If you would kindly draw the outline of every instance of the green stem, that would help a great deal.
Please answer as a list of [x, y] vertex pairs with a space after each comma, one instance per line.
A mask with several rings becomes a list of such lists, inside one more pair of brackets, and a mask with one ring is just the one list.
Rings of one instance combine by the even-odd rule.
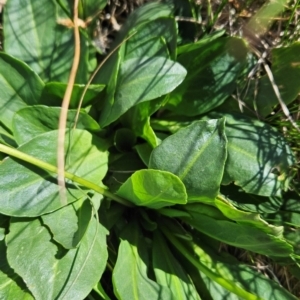
[[[186, 246], [181, 243], [164, 224], [160, 224], [160, 228], [166, 237], [180, 252], [187, 259], [201, 272], [203, 273], [212, 280], [216, 282], [229, 291], [244, 299], [255, 300], [263, 300], [263, 299], [255, 295], [248, 292], [242, 288], [238, 286], [233, 282], [224, 278], [220, 275], [214, 272], [206, 266], [202, 264], [200, 259], [198, 259], [197, 255], [197, 251], [192, 252], [188, 250]], [[198, 247], [195, 243], [191, 242], [191, 245], [194, 250]], [[186, 240], [185, 243], [189, 243]]]
[[[25, 161], [40, 168], [56, 174], [58, 173], [58, 168], [55, 166], [36, 158], [31, 156], [16, 149], [7, 146], [0, 143], [0, 151], [9, 155], [17, 158], [23, 161]], [[126, 200], [108, 191], [101, 187], [96, 184], [68, 172], [64, 172], [64, 177], [73, 181], [80, 185], [93, 190], [98, 193], [103, 195], [109, 198], [126, 206], [133, 207], [133, 204]]]

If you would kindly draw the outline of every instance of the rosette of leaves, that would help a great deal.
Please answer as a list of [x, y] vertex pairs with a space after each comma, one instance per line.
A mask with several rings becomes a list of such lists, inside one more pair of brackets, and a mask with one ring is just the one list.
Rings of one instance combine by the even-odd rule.
[[[75, 109], [69, 109], [65, 147], [66, 173], [66, 204], [62, 203], [57, 182], [56, 154], [59, 107], [66, 85], [62, 75], [69, 52], [54, 52], [55, 60], [49, 60], [49, 53], [41, 49], [57, 49], [57, 39], [44, 39], [43, 29], [53, 35], [66, 35], [60, 42], [69, 46], [70, 30], [56, 25], [57, 12], [66, 13], [68, 6], [61, 6], [65, 1], [44, 3], [50, 7], [44, 13], [48, 24], [34, 24], [33, 19], [42, 23], [38, 8], [33, 1], [28, 0], [16, 11], [17, 0], [10, 0], [7, 5], [4, 18], [5, 53], [0, 53], [0, 80], [3, 92], [0, 101], [2, 162], [0, 166], [0, 258], [0, 299], [7, 299], [240, 299], [297, 299], [274, 279], [265, 276], [250, 264], [240, 262], [234, 256], [220, 250], [220, 245], [224, 244], [263, 255], [286, 266], [296, 277], [300, 275], [298, 234], [300, 224], [297, 192], [289, 190], [293, 175], [292, 168], [295, 160], [288, 144], [278, 131], [269, 125], [246, 115], [214, 112], [231, 94], [247, 66], [248, 45], [244, 40], [219, 34], [202, 39], [198, 42], [177, 46], [176, 25], [172, 6], [159, 3], [150, 3], [136, 10], [128, 19], [115, 42], [120, 42], [135, 32], [108, 60], [88, 88], [74, 130]], [[83, 51], [82, 68], [73, 92], [71, 106], [76, 109], [83, 88], [82, 79], [89, 76], [89, 66], [95, 58], [95, 50], [87, 46]], [[27, 41], [34, 36], [30, 44], [37, 52], [29, 57]], [[26, 21], [16, 17], [20, 12], [27, 17], [26, 27], [21, 25]], [[88, 31], [82, 30], [82, 35], [88, 39]]]

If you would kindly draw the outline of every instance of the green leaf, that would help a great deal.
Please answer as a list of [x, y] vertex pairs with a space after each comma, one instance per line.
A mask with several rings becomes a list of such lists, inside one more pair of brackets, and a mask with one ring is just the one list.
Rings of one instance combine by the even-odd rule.
[[[143, 43], [139, 43], [139, 39], [138, 41], [137, 38], [143, 39], [145, 37], [149, 38], [146, 34], [150, 28], [148, 28], [152, 25], [151, 21], [142, 27], [148, 30], [139, 30], [137, 35], [136, 33], [131, 39], [129, 39], [126, 46], [126, 50], [124, 60], [140, 57], [140, 58], [145, 57], [152, 57], [156, 56], [169, 58], [169, 53], [167, 45], [164, 39], [159, 35], [147, 40]], [[136, 40], [136, 43], [130, 43], [133, 38]], [[162, 25], [159, 22], [158, 25]]]
[[[292, 295], [276, 282], [258, 271], [254, 267], [243, 264], [228, 253], [220, 253], [217, 248], [214, 250], [202, 241], [200, 236], [199, 238], [195, 239], [193, 244], [194, 254], [205, 266], [226, 280], [234, 283], [254, 295], [260, 299], [268, 299], [272, 300], [283, 299], [291, 299], [295, 300], [295, 297]], [[214, 299], [242, 299], [235, 297], [235, 294], [230, 292], [214, 282], [214, 281], [201, 272], [201, 276], [203, 280]]]
[[135, 135], [130, 129], [126, 128], [120, 128], [115, 131], [114, 140], [114, 144], [117, 150], [121, 152], [126, 152], [130, 151], [133, 146], [135, 145], [136, 141], [136, 137]]
[[288, 257], [293, 251], [292, 246], [283, 239], [266, 233], [260, 229], [242, 224], [232, 222], [225, 220], [217, 220], [206, 215], [189, 210], [190, 218], [181, 218], [183, 219], [197, 230], [213, 238], [230, 245], [265, 255], [276, 257]]
[[[56, 21], [56, 6], [54, 1], [42, 0], [38, 2], [31, 0], [10, 0], [6, 5], [4, 13], [4, 24], [3, 28], [6, 42], [4, 46], [7, 53], [25, 62], [44, 79], [46, 79], [49, 72], [49, 67], [53, 58], [54, 52], [55, 30], [57, 26]], [[48, 13], [46, 15], [43, 11]]]
[[79, 12], [79, 16], [80, 18], [85, 20], [89, 17], [94, 17], [95, 13], [97, 13], [97, 14], [106, 6], [107, 2], [107, 0], [87, 0], [83, 1], [79, 1], [79, 9], [78, 7]]
[[[236, 294], [242, 299], [263, 300], [263, 299], [256, 296], [250, 293], [246, 290], [238, 285], [235, 280], [229, 280], [224, 276], [220, 276], [217, 269], [207, 266], [206, 261], [205, 253], [202, 258], [198, 253], [199, 252], [198, 247], [195, 243], [185, 241], [184, 244], [172, 234], [172, 231], [166, 227], [164, 225], [162, 229], [167, 239], [176, 247], [178, 251], [180, 251], [185, 258], [199, 271], [205, 275], [210, 279], [217, 283], [227, 290]], [[200, 294], [204, 293], [207, 299], [207, 291], [205, 290], [205, 286], [202, 285], [200, 292]], [[195, 283], [199, 284], [198, 282]]]
[[236, 82], [246, 62], [247, 48], [244, 41], [235, 37], [218, 38], [210, 42], [202, 43], [198, 43], [199, 48], [194, 49], [195, 45], [191, 48], [186, 48], [186, 52], [182, 53], [178, 58], [178, 62], [187, 69], [187, 75], [182, 84], [175, 89], [170, 95], [167, 108], [181, 115], [193, 116], [205, 113], [222, 104], [229, 95], [233, 92], [236, 87]]
[[[12, 128], [14, 136], [18, 144], [26, 142], [39, 135], [52, 130], [58, 129], [59, 119], [61, 111], [61, 108], [55, 107], [49, 107], [40, 105], [36, 106], [26, 107], [21, 109], [14, 115]], [[86, 113], [83, 111], [81, 111], [78, 116], [78, 120], [76, 128], [81, 129], [85, 129], [91, 131], [99, 131], [100, 128], [97, 122]], [[69, 128], [73, 128], [77, 110], [68, 110], [67, 122], [66, 127]]]
[[7, 128], [11, 129], [13, 114], [21, 108], [31, 105], [37, 104], [41, 95], [44, 84], [35, 72], [34, 72], [24, 63], [2, 52], [0, 54], [0, 63], [1, 67], [0, 74], [0, 84], [2, 91], [0, 99], [0, 117], [1, 121]]
[[53, 239], [60, 244], [66, 249], [69, 249], [77, 247], [81, 241], [87, 229], [92, 216], [92, 208], [88, 200], [84, 199], [81, 199], [77, 201], [49, 214], [43, 215], [42, 218], [43, 224], [47, 226], [50, 230], [53, 236]]
[[163, 209], [159, 209], [159, 213], [162, 215], [172, 218], [185, 217], [189, 217], [189, 215], [186, 211], [178, 210], [180, 209], [166, 208], [161, 208]]
[[[167, 39], [174, 41], [174, 37], [168, 32], [162, 32], [158, 25], [161, 18], [166, 20], [171, 17], [172, 11], [172, 6], [168, 4], [164, 3], [156, 2], [152, 2], [142, 6], [135, 10], [130, 15], [123, 26], [121, 31], [113, 45], [117, 45], [123, 41], [127, 37], [136, 31], [138, 27], [140, 32], [142, 27], [148, 35], [144, 35], [137, 33], [140, 37], [140, 39], [133, 40], [132, 45], [139, 44], [145, 40], [149, 40], [151, 36], [152, 37], [163, 36], [167, 35]], [[150, 24], [150, 27], [155, 29], [153, 32], [147, 28]], [[158, 31], [163, 34], [154, 34]], [[141, 26], [146, 25], [145, 28]]]
[[281, 206], [279, 211], [275, 213], [266, 214], [265, 217], [273, 222], [274, 222], [278, 224], [283, 224], [290, 225], [296, 227], [300, 227], [300, 215], [299, 200], [299, 196], [296, 192], [289, 191], [289, 192], [284, 194], [283, 197], [282, 206]]
[[139, 170], [134, 173], [119, 189], [117, 192], [118, 195], [140, 206], [146, 206], [151, 208], [158, 209], [167, 206], [178, 204], [185, 204], [187, 200], [186, 190], [184, 185], [178, 177], [169, 172], [157, 170]]
[[167, 300], [172, 298], [173, 300], [171, 291], [167, 287], [160, 285], [148, 278], [147, 272], [148, 272], [149, 261], [146, 246], [140, 231], [138, 229], [138, 225], [136, 222], [132, 222], [125, 229], [121, 237], [122, 238], [119, 246], [117, 262], [113, 271], [113, 280], [114, 292], [117, 298], [121, 300], [161, 299]]
[[145, 169], [145, 166], [139, 157], [135, 152], [127, 152], [125, 153], [119, 154], [115, 156], [111, 152], [109, 159], [110, 160], [109, 165], [109, 171], [107, 175], [104, 180], [104, 184], [108, 187], [111, 192], [116, 192], [125, 181], [136, 171], [141, 169]]
[[[51, 106], [61, 106], [62, 102], [67, 86], [67, 84], [59, 82], [50, 82], [45, 84], [39, 103]], [[82, 103], [82, 107], [85, 107], [95, 101], [99, 95], [106, 86], [102, 84], [93, 84], [88, 86]], [[80, 99], [86, 87], [84, 84], [74, 84], [70, 101], [69, 107], [72, 108], [77, 109], [78, 105], [79, 105]]]
[[290, 178], [289, 173], [290, 168], [294, 161], [294, 157], [285, 139], [280, 135], [276, 129], [260, 121], [240, 115], [232, 115], [226, 114], [226, 134], [228, 141], [228, 157], [226, 162], [224, 176], [221, 184], [228, 184], [232, 182], [243, 188], [246, 192], [268, 197], [273, 196], [281, 196], [281, 189], [285, 189]]
[[208, 35], [206, 35], [196, 42], [192, 43], [184, 44], [177, 47], [177, 55], [179, 56], [182, 54], [187, 53], [191, 51], [193, 51], [197, 49], [203, 45], [208, 44], [225, 35], [225, 30], [221, 30], [212, 33]]
[[[181, 220], [172, 219], [168, 218], [161, 218], [157, 220], [159, 223], [160, 228], [164, 228], [165, 225], [167, 225], [169, 229], [176, 238], [180, 238], [182, 240], [187, 241], [191, 241], [192, 239], [191, 233], [186, 230], [189, 230], [185, 228], [182, 223]], [[189, 217], [191, 216], [187, 213], [186, 215]]]
[[282, 197], [265, 197], [252, 194], [248, 194], [239, 187], [234, 185], [235, 184], [225, 185], [221, 186], [221, 194], [225, 195], [227, 200], [231, 203], [236, 207], [245, 211], [255, 212], [260, 213], [270, 213], [278, 211], [282, 203]]
[[[10, 158], [7, 158], [0, 166], [0, 178], [1, 176], [0, 188], [2, 196], [0, 202], [0, 212], [7, 215], [18, 216], [36, 216], [54, 211], [62, 207], [56, 176], [24, 162]], [[97, 184], [99, 184], [107, 172], [107, 159], [108, 161], [107, 145], [105, 141], [85, 131], [77, 129], [72, 131], [71, 142], [66, 137], [65, 148], [68, 150], [66, 160], [66, 170]], [[53, 165], [57, 165], [56, 161], [57, 151], [57, 131], [50, 131], [39, 136], [17, 148], [21, 151]], [[66, 190], [68, 202], [71, 203], [85, 195], [83, 191], [79, 190], [68, 181]]]
[[248, 30], [254, 35], [260, 36], [260, 35], [264, 34], [274, 21], [276, 16], [278, 15], [285, 10], [285, 5], [286, 7], [287, 1], [285, 0], [278, 0], [273, 2], [274, 1], [267, 2], [263, 5], [249, 21], [245, 27]]
[[243, 211], [236, 208], [228, 201], [224, 197], [218, 196], [215, 200], [215, 205], [227, 218], [236, 222], [240, 224], [244, 224], [248, 226], [252, 226], [262, 230], [267, 233], [275, 236], [281, 238], [283, 237], [283, 226], [276, 226], [269, 224], [264, 220], [260, 216], [260, 215], [256, 213], [248, 212]]
[[109, 207], [105, 207], [108, 205], [101, 205], [99, 211], [99, 219], [101, 220], [101, 224], [106, 228], [109, 230], [113, 227], [118, 220], [120, 220], [125, 210], [125, 206], [124, 206], [112, 201], [112, 202], [109, 203]]
[[217, 196], [223, 174], [223, 170], [227, 154], [226, 148], [227, 142], [224, 132], [224, 119], [218, 119], [220, 120], [200, 121], [194, 122], [189, 126], [166, 138], [158, 147], [154, 149], [150, 158], [149, 168], [157, 169], [171, 172], [176, 175], [182, 180], [186, 187], [188, 195], [188, 200], [193, 201], [198, 200], [213, 199]]
[[143, 102], [136, 105], [129, 109], [121, 118], [121, 122], [126, 126], [132, 129], [137, 136], [141, 137], [147, 141], [152, 148], [155, 148], [159, 143], [155, 133], [150, 124], [150, 116], [155, 112], [163, 105], [165, 101], [165, 97], [160, 97], [160, 98], [150, 101]]
[[[74, 47], [75, 43], [74, 38], [74, 33], [73, 29], [66, 28], [62, 26], [56, 26], [55, 31], [55, 38], [52, 45], [52, 59], [50, 65], [48, 66], [49, 72], [42, 77], [46, 82], [53, 81], [68, 83], [69, 76], [74, 58]], [[89, 56], [88, 47], [89, 41], [84, 33], [80, 33], [80, 61], [76, 75], [75, 83], [86, 84], [89, 78]], [[43, 54], [42, 58], [43, 60], [45, 57]]]
[[28, 290], [26, 286], [22, 280], [14, 271], [10, 266], [7, 261], [6, 252], [6, 247], [4, 241], [0, 240], [0, 283], [1, 281], [0, 288], [0, 299], [9, 299], [7, 300], [13, 299], [32, 300], [34, 299]]
[[[0, 124], [0, 141], [2, 144], [14, 147], [17, 147], [17, 145], [15, 141], [13, 136], [10, 131]], [[0, 156], [4, 155], [5, 154], [0, 154]]]
[[[300, 70], [299, 66], [300, 62], [299, 58], [300, 42], [296, 42], [287, 47], [275, 48], [271, 50], [272, 62], [272, 66], [271, 68], [274, 80], [279, 89], [279, 91], [283, 101], [287, 104], [291, 103], [296, 98], [300, 91]], [[250, 82], [247, 95], [243, 100], [250, 107], [254, 107], [260, 116], [264, 117], [268, 115], [273, 111], [274, 107], [278, 105], [278, 99], [274, 92], [273, 87], [268, 76], [266, 74], [260, 78]]]
[[152, 147], [147, 144], [148, 143], [142, 143], [144, 144], [139, 144], [134, 147], [136, 150], [139, 156], [145, 165], [148, 166], [149, 164], [150, 156], [152, 152]]
[[151, 57], [147, 58], [136, 58], [130, 59], [122, 63], [119, 71], [117, 83], [113, 98], [106, 101], [101, 115], [99, 120], [101, 127], [105, 127], [117, 119], [129, 109], [139, 103], [157, 98], [172, 91], [177, 86], [182, 82], [186, 74], [185, 70], [181, 65], [177, 63], [162, 57]]
[[147, 231], [153, 231], [157, 229], [157, 223], [151, 219], [147, 211], [143, 210], [139, 210], [139, 216], [140, 214], [139, 222], [143, 228]]
[[98, 282], [96, 286], [93, 288], [93, 292], [94, 290], [101, 298], [102, 296], [101, 300], [111, 300], [111, 298], [107, 295], [100, 282]]
[[176, 260], [163, 237], [159, 232], [154, 232], [153, 249], [153, 266], [155, 274], [156, 280], [161, 285], [169, 287], [173, 295], [173, 299], [180, 300], [200, 299], [200, 298], [193, 284], [180, 263]]
[[108, 59], [105, 64], [101, 67], [98, 73], [96, 74], [94, 80], [93, 78], [93, 83], [96, 84], [106, 85], [105, 96], [103, 100], [97, 102], [97, 109], [102, 110], [105, 103], [110, 103], [114, 97], [117, 84], [119, 70], [120, 68], [121, 58], [121, 54], [119, 54], [124, 52], [124, 45], [122, 45], [119, 50], [118, 52], [114, 52]]
[[161, 17], [156, 19], [149, 22], [144, 22], [135, 27], [131, 29], [131, 31], [136, 30], [137, 32], [128, 40], [126, 44], [126, 48], [124, 58], [125, 60], [133, 58], [152, 57], [156, 56], [169, 57], [169, 51], [171, 59], [175, 59], [176, 47], [176, 27], [174, 18], [166, 17]]
[[10, 228], [10, 232], [7, 237], [7, 255], [9, 263], [14, 269], [24, 280], [36, 300], [71, 299], [84, 299], [99, 280], [105, 268], [107, 259], [106, 238], [106, 229], [93, 218], [90, 223], [87, 232], [84, 236], [78, 249], [65, 250], [60, 246], [52, 242], [50, 233], [45, 226], [41, 225], [39, 219], [12, 218]]
[[[3, 28], [6, 39], [5, 46], [5, 51], [9, 54], [25, 62], [46, 81], [60, 81], [67, 82], [73, 61], [74, 53], [74, 35], [73, 30], [57, 24], [56, 14], [57, 8], [55, 1], [42, 0], [38, 2], [31, 0], [12, 0], [7, 3], [4, 13], [4, 23]], [[85, 83], [87, 79], [88, 72], [87, 68], [88, 48], [85, 37], [82, 33], [80, 47], [81, 57], [76, 82]]]

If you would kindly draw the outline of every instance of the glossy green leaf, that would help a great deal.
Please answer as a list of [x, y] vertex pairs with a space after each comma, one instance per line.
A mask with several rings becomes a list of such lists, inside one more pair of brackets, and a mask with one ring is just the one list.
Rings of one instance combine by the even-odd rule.
[[[7, 158], [0, 166], [0, 175], [1, 179], [0, 186], [1, 193], [0, 208], [1, 213], [14, 216], [36, 216], [54, 211], [62, 207], [56, 176], [40, 169], [15, 159]], [[79, 129], [72, 131], [71, 142], [66, 137], [65, 146], [67, 150], [66, 170], [95, 183], [99, 184], [107, 172], [107, 159], [108, 161], [107, 145], [105, 141], [85, 131]], [[57, 131], [50, 131], [39, 136], [17, 148], [21, 151], [48, 163], [56, 166], [57, 146]], [[66, 190], [68, 202], [70, 203], [84, 196], [84, 192], [78, 189], [68, 181]]]
[[199, 48], [190, 50], [189, 48], [179, 56], [177, 61], [186, 68], [188, 73], [183, 83], [174, 90], [170, 95], [167, 107], [173, 111], [181, 115], [193, 116], [205, 113], [222, 104], [227, 97], [236, 89], [236, 82], [246, 62], [247, 48], [244, 41], [235, 37], [228, 37], [226, 38], [221, 38], [205, 43], [200, 43]]
[[[40, 106], [33, 106], [24, 108], [20, 110], [14, 115], [12, 128], [14, 136], [19, 145], [20, 144], [29, 141], [33, 138], [39, 135], [52, 130], [58, 129], [59, 119], [61, 111], [61, 108], [55, 107], [50, 107], [44, 106], [38, 105]], [[91, 131], [99, 131], [100, 128], [97, 122], [86, 113], [83, 111], [81, 111], [78, 116], [78, 121], [75, 128], [81, 129], [85, 129]], [[66, 128], [73, 128], [77, 110], [68, 110], [67, 123]]]
[[106, 265], [107, 256], [106, 241], [106, 229], [93, 218], [88, 228], [87, 232], [84, 236], [78, 249], [65, 250], [51, 240], [51, 235], [47, 228], [37, 219], [16, 218], [11, 220], [10, 231], [7, 237], [7, 255], [9, 263], [14, 269], [24, 280], [36, 300], [71, 299], [84, 299], [99, 280], [103, 272]]
[[87, 229], [92, 216], [92, 208], [88, 200], [83, 198], [60, 209], [54, 212], [42, 216], [42, 220], [43, 224], [47, 226], [50, 230], [52, 234], [53, 239], [60, 244], [66, 249], [69, 249], [77, 247], [86, 232]]
[[32, 300], [34, 299], [28, 290], [25, 284], [22, 280], [14, 271], [10, 266], [7, 261], [6, 248], [4, 241], [1, 240], [0, 243], [0, 299], [9, 299], [7, 300], [13, 299]]
[[[51, 106], [61, 106], [62, 102], [67, 86], [67, 84], [60, 82], [50, 82], [45, 84], [39, 103]], [[90, 104], [96, 101], [102, 91], [106, 86], [102, 84], [91, 84], [87, 89], [82, 103], [82, 107], [85, 107]], [[84, 84], [74, 84], [70, 101], [69, 107], [72, 108], [77, 109], [82, 95], [85, 89], [86, 88]]]
[[171, 172], [176, 175], [182, 180], [186, 187], [188, 195], [188, 199], [192, 201], [197, 200], [213, 199], [217, 196], [223, 173], [227, 152], [226, 148], [227, 142], [224, 132], [224, 119], [218, 119], [220, 120], [200, 121], [195, 122], [167, 138], [157, 147], [153, 151], [150, 158], [149, 168], [157, 169]]
[[127, 226], [122, 235], [118, 251], [118, 256], [116, 264], [113, 271], [113, 281], [114, 293], [119, 300], [161, 299], [168, 300], [173, 299], [171, 291], [165, 286], [160, 285], [154, 281], [148, 278], [147, 271], [148, 271], [149, 261], [144, 239], [138, 229], [137, 223], [134, 222]]
[[7, 128], [11, 129], [13, 116], [16, 111], [28, 105], [38, 104], [39, 99], [41, 95], [44, 84], [37, 74], [33, 71], [24, 63], [2, 52], [0, 54], [0, 63], [1, 67], [0, 72], [0, 84], [2, 91], [0, 99], [0, 117], [1, 121]]
[[294, 162], [294, 157], [285, 139], [280, 135], [276, 129], [260, 121], [240, 115], [232, 115], [226, 114], [226, 134], [228, 141], [228, 157], [226, 161], [224, 176], [221, 184], [228, 184], [232, 181], [237, 185], [242, 187], [247, 193], [251, 193], [263, 196], [281, 196], [281, 189], [284, 189], [289, 179], [289, 173], [290, 167]]
[[[5, 51], [11, 55], [24, 61], [46, 81], [60, 81], [67, 82], [74, 55], [74, 35], [72, 29], [57, 24], [56, 12], [57, 8], [55, 1], [42, 0], [38, 2], [31, 0], [22, 1], [18, 0], [12, 0], [7, 3], [4, 13], [4, 34], [6, 38], [5, 47]], [[88, 49], [84, 35], [82, 33], [81, 38], [81, 58], [76, 82], [83, 83], [87, 81], [87, 54]]]
[[150, 170], [141, 170], [137, 171], [124, 183], [122, 185], [117, 192], [118, 195], [132, 202], [137, 205], [158, 209], [167, 206], [178, 204], [185, 204], [187, 201], [187, 196], [184, 184], [182, 182], [178, 177], [169, 172], [149, 169]]
[[262, 230], [254, 227], [232, 222], [225, 220], [216, 220], [216, 219], [203, 214], [191, 211], [188, 211], [191, 216], [189, 219], [183, 218], [186, 222], [192, 226], [197, 230], [213, 238], [230, 245], [265, 255], [277, 257], [288, 257], [293, 251], [292, 246], [283, 239], [266, 233]]
[[163, 237], [159, 232], [155, 232], [154, 236], [153, 245], [153, 267], [156, 279], [159, 284], [169, 287], [173, 295], [173, 299], [184, 300], [182, 299], [191, 300], [200, 299], [200, 298], [193, 284], [180, 263], [176, 260]]
[[185, 70], [181, 65], [177, 63], [162, 57], [152, 57], [148, 58], [136, 58], [130, 59], [121, 64], [116, 87], [113, 98], [106, 101], [104, 108], [100, 117], [100, 124], [103, 128], [114, 121], [132, 107], [139, 103], [157, 98], [171, 91], [182, 82], [186, 74]]

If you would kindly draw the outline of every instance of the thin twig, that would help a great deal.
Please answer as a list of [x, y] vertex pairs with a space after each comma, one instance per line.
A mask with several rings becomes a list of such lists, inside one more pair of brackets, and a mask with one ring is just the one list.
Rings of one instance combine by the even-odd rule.
[[76, 75], [78, 69], [80, 57], [80, 38], [78, 22], [78, 4], [79, 0], [74, 0], [74, 20], [73, 18], [74, 26], [74, 38], [75, 42], [74, 57], [72, 68], [70, 74], [66, 91], [63, 99], [59, 121], [58, 140], [57, 156], [58, 176], [58, 183], [61, 200], [62, 204], [66, 206], [67, 202], [65, 188], [65, 151], [64, 147], [65, 141], [65, 137], [67, 118], [68, 110], [72, 92], [75, 81]]
[[300, 128], [299, 127], [290, 114], [290, 113], [286, 105], [282, 99], [279, 89], [276, 83], [272, 72], [270, 68], [263, 59], [262, 63], [268, 76], [275, 94], [278, 100], [283, 112], [287, 118], [291, 123], [295, 129], [299, 132], [300, 132]]
[[137, 33], [135, 32], [133, 33], [125, 39], [110, 52], [105, 58], [98, 66], [91, 76], [87, 84], [86, 84], [81, 96], [77, 110], [76, 116], [75, 117], [73, 129], [75, 129], [78, 121], [80, 111], [83, 101], [83, 100], [88, 88], [96, 75], [100, 69], [104, 64], [111, 56], [114, 52], [118, 49], [129, 39], [135, 34]]

